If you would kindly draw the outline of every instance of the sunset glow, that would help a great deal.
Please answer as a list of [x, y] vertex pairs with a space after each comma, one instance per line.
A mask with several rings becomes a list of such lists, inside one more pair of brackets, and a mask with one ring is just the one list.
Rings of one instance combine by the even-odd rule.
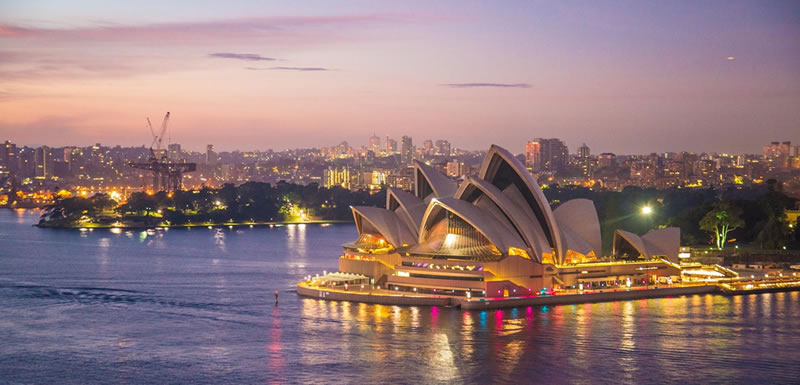
[[[796, 3], [737, 2], [735, 7], [685, 3], [633, 2], [616, 8], [591, 2], [566, 4], [521, 1], [500, 4], [445, 2], [376, 3], [372, 2], [315, 3], [311, 6], [281, 3], [205, 2], [190, 8], [151, 2], [128, 3], [43, 1], [35, 2], [10, 1], [0, 5], [0, 136], [24, 144], [85, 145], [97, 142], [130, 145], [148, 144], [145, 120], [172, 110], [171, 137], [192, 149], [214, 142], [221, 149], [254, 149], [325, 146], [345, 139], [358, 143], [371, 133], [419, 136], [434, 130], [461, 148], [479, 148], [492, 139], [517, 151], [531, 136], [560, 136], [573, 146], [583, 142], [615, 152], [756, 150], [764, 138], [785, 138], [796, 132], [800, 118], [800, 55]], [[486, 132], [503, 132], [502, 139], [487, 136]]]

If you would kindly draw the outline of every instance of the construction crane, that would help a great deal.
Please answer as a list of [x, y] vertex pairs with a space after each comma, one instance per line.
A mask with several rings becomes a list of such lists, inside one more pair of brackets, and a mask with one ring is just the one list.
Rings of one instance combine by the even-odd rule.
[[191, 172], [196, 170], [196, 163], [190, 163], [173, 159], [169, 159], [166, 153], [162, 148], [163, 139], [167, 132], [167, 127], [171, 113], [167, 112], [163, 119], [158, 132], [155, 131], [149, 118], [146, 119], [148, 127], [152, 136], [152, 140], [150, 148], [150, 156], [147, 163], [130, 162], [129, 166], [137, 169], [153, 171], [153, 191], [173, 191], [182, 189], [182, 175], [187, 172]]
[[[168, 121], [169, 121], [170, 113], [168, 111], [162, 121], [162, 123], [159, 131], [157, 134], [154, 130], [149, 117], [146, 119], [150, 130], [153, 137], [153, 142], [151, 143], [150, 150], [152, 158], [156, 158], [156, 152], [161, 152], [163, 139], [166, 134]], [[155, 146], [156, 150], [154, 152], [153, 147]]]

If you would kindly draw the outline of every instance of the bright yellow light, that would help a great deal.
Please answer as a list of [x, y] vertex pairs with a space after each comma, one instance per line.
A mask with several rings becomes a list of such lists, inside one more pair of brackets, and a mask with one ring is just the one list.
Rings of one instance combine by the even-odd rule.
[[526, 250], [515, 247], [509, 247], [508, 254], [511, 256], [517, 256], [528, 259], [531, 259]]
[[647, 215], [651, 214], [653, 212], [652, 207], [648, 206], [645, 206], [641, 208], [641, 210], [642, 214]]

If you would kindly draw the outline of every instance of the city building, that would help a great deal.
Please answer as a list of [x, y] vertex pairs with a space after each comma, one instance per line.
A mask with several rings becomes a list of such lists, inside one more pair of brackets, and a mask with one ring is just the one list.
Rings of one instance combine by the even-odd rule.
[[466, 173], [465, 163], [457, 159], [454, 159], [446, 164], [446, 172], [447, 176], [453, 178], [457, 178], [465, 175]]
[[386, 136], [385, 141], [385, 151], [386, 155], [391, 155], [397, 153], [397, 141]]
[[436, 150], [436, 155], [445, 156], [451, 156], [452, 154], [452, 147], [449, 141], [439, 139], [441, 140], [436, 140], [435, 144]]
[[210, 165], [215, 164], [217, 161], [217, 155], [214, 150], [214, 146], [212, 144], [208, 144], [206, 147], [205, 160], [205, 164]]
[[531, 141], [526, 144], [526, 153], [525, 157], [527, 165], [535, 172], [541, 171], [556, 172], [564, 170], [568, 162], [569, 155], [567, 146], [561, 140], [553, 138], [549, 139], [538, 138]]
[[335, 187], [342, 187], [348, 189], [351, 187], [351, 175], [349, 167], [328, 167], [324, 172], [323, 181], [324, 179], [324, 187], [328, 188]]
[[578, 148], [577, 153], [578, 158], [585, 159], [589, 158], [590, 156], [590, 148], [584, 143]]
[[536, 171], [540, 170], [542, 167], [542, 160], [541, 143], [534, 140], [526, 143], [525, 150], [525, 154], [526, 166], [530, 169]]
[[381, 152], [381, 139], [375, 134], [373, 134], [369, 139], [368, 146], [368, 150], [372, 151], [375, 154], [380, 154]]
[[[182, 145], [173, 143], [168, 145], [168, 158], [173, 161], [177, 161], [183, 158], [182, 149], [181, 151], [181, 146]], [[213, 148], [212, 146], [212, 150], [213, 152]]]
[[403, 163], [409, 167], [412, 163], [414, 158], [415, 150], [413, 143], [412, 138], [408, 136], [403, 136], [401, 140], [401, 155]]
[[434, 148], [433, 141], [429, 139], [428, 139], [423, 142], [422, 152], [424, 156], [432, 156], [435, 152]]
[[0, 165], [2, 165], [8, 173], [14, 173], [18, 170], [17, 150], [16, 145], [7, 140], [6, 140], [1, 148], [2, 152], [0, 152]]
[[610, 168], [612, 169], [616, 167], [616, 155], [612, 153], [603, 153], [597, 156], [597, 168]]
[[50, 179], [53, 175], [53, 164], [52, 153], [51, 149], [46, 146], [42, 146], [35, 150], [35, 178], [40, 179]]

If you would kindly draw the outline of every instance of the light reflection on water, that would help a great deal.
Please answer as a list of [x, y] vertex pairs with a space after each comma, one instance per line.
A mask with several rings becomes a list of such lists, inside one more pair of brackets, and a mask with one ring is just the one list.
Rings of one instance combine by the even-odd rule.
[[[354, 227], [305, 225], [253, 229], [177, 230], [153, 233], [125, 231], [126, 237], [99, 230], [85, 233], [39, 229], [29, 226], [38, 216], [26, 213], [21, 224], [19, 211], [0, 211], [0, 315], [0, 379], [14, 383], [263, 383], [308, 382], [331, 383], [500, 383], [794, 383], [798, 377], [797, 319], [800, 315], [800, 296], [798, 292], [731, 297], [709, 295], [562, 306], [524, 307], [504, 310], [466, 311], [444, 307], [399, 307], [319, 300], [295, 296], [293, 285], [301, 276], [335, 270], [342, 240], [354, 236]], [[277, 306], [272, 292], [280, 290]]]

